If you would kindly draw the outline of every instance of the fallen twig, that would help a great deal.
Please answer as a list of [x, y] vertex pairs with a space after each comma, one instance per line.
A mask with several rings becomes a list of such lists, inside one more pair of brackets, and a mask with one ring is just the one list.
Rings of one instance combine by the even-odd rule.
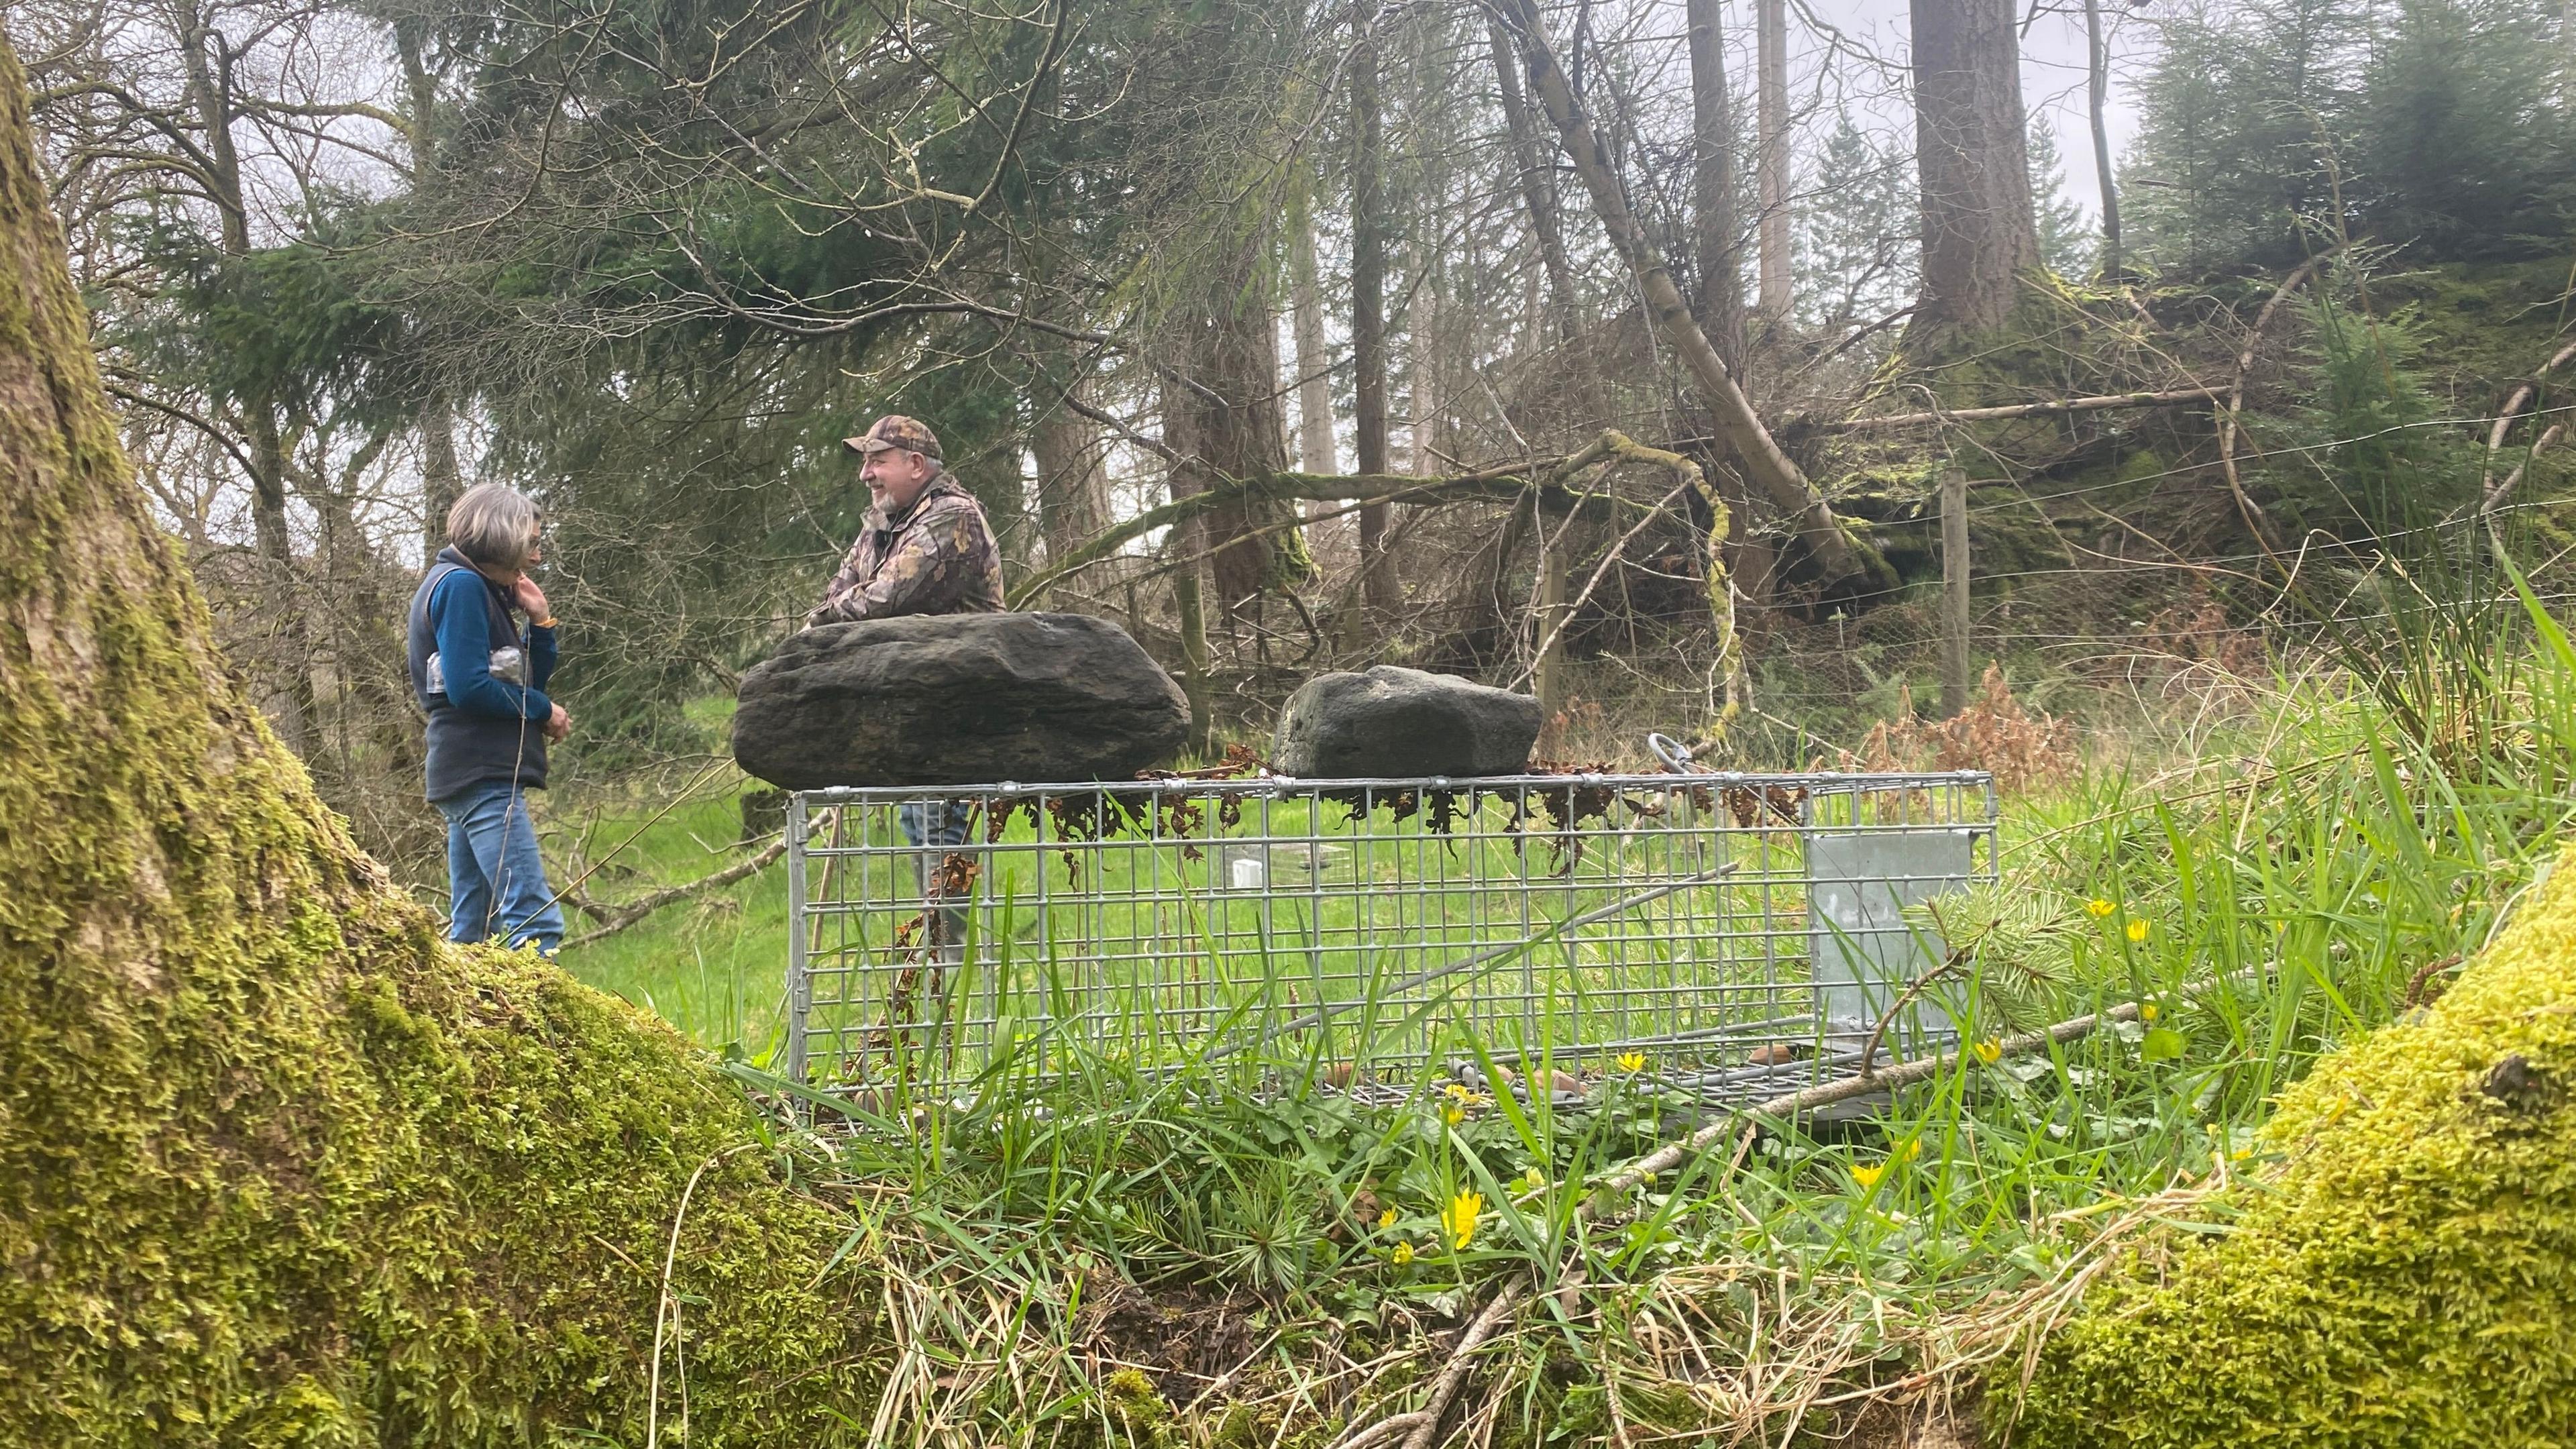
[[565, 949], [586, 945], [628, 928], [667, 905], [746, 878], [779, 859], [786, 849], [783, 835], [754, 856], [696, 880], [654, 891], [620, 907], [602, 908], [584, 897], [567, 893], [578, 907], [602, 922], [598, 927], [562, 942]]
[[[2520, 479], [2523, 470], [2518, 466], [2502, 485], [2493, 484], [2493, 471], [2496, 457], [2513, 422], [2523, 407], [2534, 399], [2541, 385], [2553, 371], [2576, 357], [2576, 342], [2570, 342], [2552, 356], [2528, 379], [2519, 386], [2500, 410], [2490, 430], [2480, 481], [2480, 513], [2491, 512]], [[2535, 454], [2546, 446], [2559, 429], [2554, 428], [2531, 450]]]
[[2286, 578], [2290, 571], [2278, 556], [2271, 518], [2248, 496], [2235, 463], [2234, 450], [2245, 387], [2267, 325], [2284, 300], [2311, 276], [2320, 265], [2342, 248], [2338, 247], [2309, 258], [2286, 277], [2258, 313], [2237, 362], [2231, 387], [2218, 414], [2220, 458], [2224, 479], [2241, 516], [2261, 548]]

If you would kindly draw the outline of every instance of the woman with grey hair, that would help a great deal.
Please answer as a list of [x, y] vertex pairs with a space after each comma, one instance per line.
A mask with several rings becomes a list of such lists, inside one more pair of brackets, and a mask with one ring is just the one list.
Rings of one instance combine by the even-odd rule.
[[[568, 733], [569, 715], [542, 692], [557, 661], [556, 620], [528, 568], [541, 561], [542, 514], [531, 498], [503, 484], [482, 484], [464, 492], [447, 515], [448, 539], [411, 600], [408, 630], [409, 668], [416, 698], [426, 714], [426, 793], [448, 819], [452, 909], [448, 939], [467, 943], [499, 940], [513, 948], [532, 942], [550, 957], [561, 940], [565, 921], [546, 882], [524, 791], [545, 786], [548, 746]], [[523, 633], [513, 611], [528, 619]]]

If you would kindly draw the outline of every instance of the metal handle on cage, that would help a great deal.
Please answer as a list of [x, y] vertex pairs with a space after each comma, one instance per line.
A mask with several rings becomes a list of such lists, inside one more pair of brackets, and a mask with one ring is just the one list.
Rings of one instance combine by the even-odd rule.
[[1692, 750], [1661, 732], [1650, 732], [1646, 738], [1647, 747], [1672, 774], [1691, 774], [1694, 761]]

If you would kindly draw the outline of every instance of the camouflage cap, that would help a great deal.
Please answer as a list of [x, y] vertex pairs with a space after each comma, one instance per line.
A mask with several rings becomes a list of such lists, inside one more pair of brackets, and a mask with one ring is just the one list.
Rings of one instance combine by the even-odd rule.
[[863, 434], [843, 439], [844, 446], [854, 452], [865, 454], [891, 449], [920, 453], [934, 460], [941, 459], [941, 446], [935, 434], [924, 424], [915, 419], [900, 415], [887, 415], [876, 420]]

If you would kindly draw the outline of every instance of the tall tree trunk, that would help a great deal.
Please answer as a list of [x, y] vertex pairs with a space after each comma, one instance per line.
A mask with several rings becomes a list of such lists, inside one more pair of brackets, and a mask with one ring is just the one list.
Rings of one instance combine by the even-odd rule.
[[[314, 694], [294, 570], [287, 510], [286, 458], [275, 398], [266, 389], [255, 389], [239, 399], [249, 460], [254, 551], [261, 564], [260, 590], [265, 609], [284, 637], [279, 663], [283, 696], [270, 702], [280, 731], [299, 755], [314, 749]], [[179, 13], [183, 35], [186, 90], [203, 142], [208, 197], [217, 208], [220, 248], [228, 262], [239, 264], [252, 251], [240, 164], [231, 126], [235, 119], [230, 64], [223, 37], [212, 29], [194, 0], [183, 0]]]
[[2101, 271], [2104, 278], [2117, 279], [2122, 272], [2121, 231], [2115, 175], [2112, 164], [2106, 117], [2109, 57], [2099, 0], [2085, 0], [2088, 47], [2088, 109], [2099, 189], [2104, 250]]
[[[432, 557], [445, 542], [445, 517], [464, 488], [456, 444], [454, 399], [442, 376], [442, 363], [434, 348], [424, 348], [418, 362], [426, 379], [417, 423], [422, 443], [424, 557]], [[415, 196], [431, 191], [436, 159], [437, 102], [435, 81], [425, 61], [425, 17], [408, 14], [395, 20], [393, 31], [409, 104], [406, 138]]]
[[[1387, 223], [1382, 184], [1383, 138], [1377, 47], [1373, 37], [1362, 37], [1350, 60], [1350, 101], [1353, 124], [1352, 187], [1352, 339], [1354, 372], [1356, 469], [1365, 476], [1391, 473], [1389, 454], [1388, 389], [1384, 307]], [[1389, 506], [1373, 502], [1357, 513], [1363, 613], [1392, 614], [1401, 604], [1400, 586], [1384, 555]], [[1367, 636], [1355, 614], [1344, 637], [1347, 645]]]
[[1694, 118], [1694, 258], [1698, 278], [1697, 321], [1729, 369], [1742, 371], [1745, 343], [1737, 249], [1735, 126], [1725, 66], [1722, 0], [1689, 0], [1686, 13]]
[[[235, 116], [230, 85], [230, 65], [221, 35], [212, 30], [193, 0], [186, 0], [180, 9], [189, 105], [194, 112], [207, 160], [204, 179], [218, 215], [220, 248], [229, 261], [240, 262], [252, 251], [240, 165], [231, 126]], [[242, 400], [252, 470], [254, 542], [260, 557], [282, 566], [290, 557], [283, 448], [273, 399], [262, 394]]]
[[[1055, 400], [1041, 398], [1043, 410], [1030, 439], [1037, 474], [1036, 493], [1039, 527], [1049, 562], [1059, 561], [1098, 533], [1108, 517], [1104, 460], [1099, 430], [1090, 419]], [[1078, 378], [1064, 381], [1072, 396], [1082, 399], [1088, 391], [1088, 379]]]
[[431, 557], [446, 543], [446, 516], [463, 491], [462, 471], [454, 439], [454, 411], [445, 390], [433, 387], [420, 408], [419, 425], [422, 447], [424, 556]]
[[[1205, 491], [1213, 481], [1267, 476], [1287, 464], [1284, 422], [1277, 387], [1279, 365], [1274, 311], [1269, 300], [1269, 250], [1255, 237], [1237, 245], [1228, 261], [1200, 286], [1201, 312], [1187, 321], [1184, 371], [1197, 386], [1166, 388], [1166, 441], [1187, 460], [1175, 484], [1191, 493]], [[1210, 571], [1218, 601], [1231, 622], [1243, 606], [1266, 591], [1284, 592], [1306, 582], [1311, 566], [1286, 504], [1237, 500], [1211, 511], [1207, 518]]]
[[1922, 227], [1921, 296], [1909, 330], [1926, 337], [2001, 326], [2018, 304], [2021, 276], [2041, 263], [2027, 162], [2027, 134], [2018, 67], [2015, 0], [1911, 0], [1913, 67]]
[[[1190, 707], [1190, 750], [1203, 756], [1210, 752], [1214, 735], [1211, 649], [1205, 611], [1205, 586], [1212, 529], [1210, 513], [1198, 513], [1171, 529], [1165, 545], [1181, 654], [1179, 676]], [[1167, 490], [1173, 500], [1192, 497], [1207, 490], [1207, 474], [1196, 462], [1201, 447], [1199, 407], [1187, 388], [1167, 379], [1162, 391], [1163, 440], [1184, 462], [1169, 468]]]
[[1489, 41], [1520, 188], [1544, 269], [1560, 342], [1570, 342], [1579, 323], [1571, 264], [1563, 241], [1551, 148], [1543, 148], [1525, 96], [1521, 71], [1509, 34], [1499, 21], [1488, 21]]
[[1757, 182], [1761, 209], [1759, 307], [1767, 321], [1776, 326], [1788, 319], [1793, 302], [1794, 277], [1791, 240], [1790, 169], [1786, 0], [1757, 0]]
[[[1407, 433], [1411, 472], [1416, 476], [1438, 476], [1442, 471], [1442, 419], [1445, 402], [1442, 392], [1443, 330], [1448, 320], [1441, 290], [1446, 272], [1432, 236], [1417, 236], [1414, 250], [1418, 274], [1414, 285], [1406, 334], [1411, 421]], [[1425, 210], [1437, 216], [1443, 201], [1436, 191], [1428, 197]]]
[[1542, 31], [1535, 0], [1502, 0], [1541, 104], [1555, 126], [1609, 237], [1635, 277], [1651, 317], [1693, 377], [1725, 443], [1753, 484], [1791, 518], [1818, 574], [1829, 583], [1871, 570], [1871, 556], [1845, 532], [1832, 510], [1778, 446], [1688, 310], [1661, 257], [1634, 218], [1608, 154], [1578, 102]]
[[1301, 471], [1325, 476], [1339, 472], [1322, 287], [1314, 220], [1311, 178], [1299, 188], [1288, 240], [1293, 335], [1296, 351], [1296, 392], [1299, 402], [1298, 454]]
[[0, 734], [9, 754], [0, 774], [0, 1055], [8, 1080], [0, 1148], [0, 1443], [128, 1445], [320, 1435], [355, 1443], [649, 1438], [648, 1415], [677, 1416], [667, 1368], [655, 1403], [647, 1351], [674, 1300], [690, 1303], [685, 1350], [695, 1366], [689, 1407], [692, 1438], [811, 1443], [875, 1397], [885, 1354], [874, 1314], [883, 1280], [833, 1251], [852, 1231], [847, 1213], [774, 1180], [775, 1152], [736, 1089], [672, 1033], [533, 957], [444, 944], [434, 922], [357, 849], [254, 709], [213, 641], [205, 603], [127, 472], [36, 158], [18, 60], [0, 39]]

